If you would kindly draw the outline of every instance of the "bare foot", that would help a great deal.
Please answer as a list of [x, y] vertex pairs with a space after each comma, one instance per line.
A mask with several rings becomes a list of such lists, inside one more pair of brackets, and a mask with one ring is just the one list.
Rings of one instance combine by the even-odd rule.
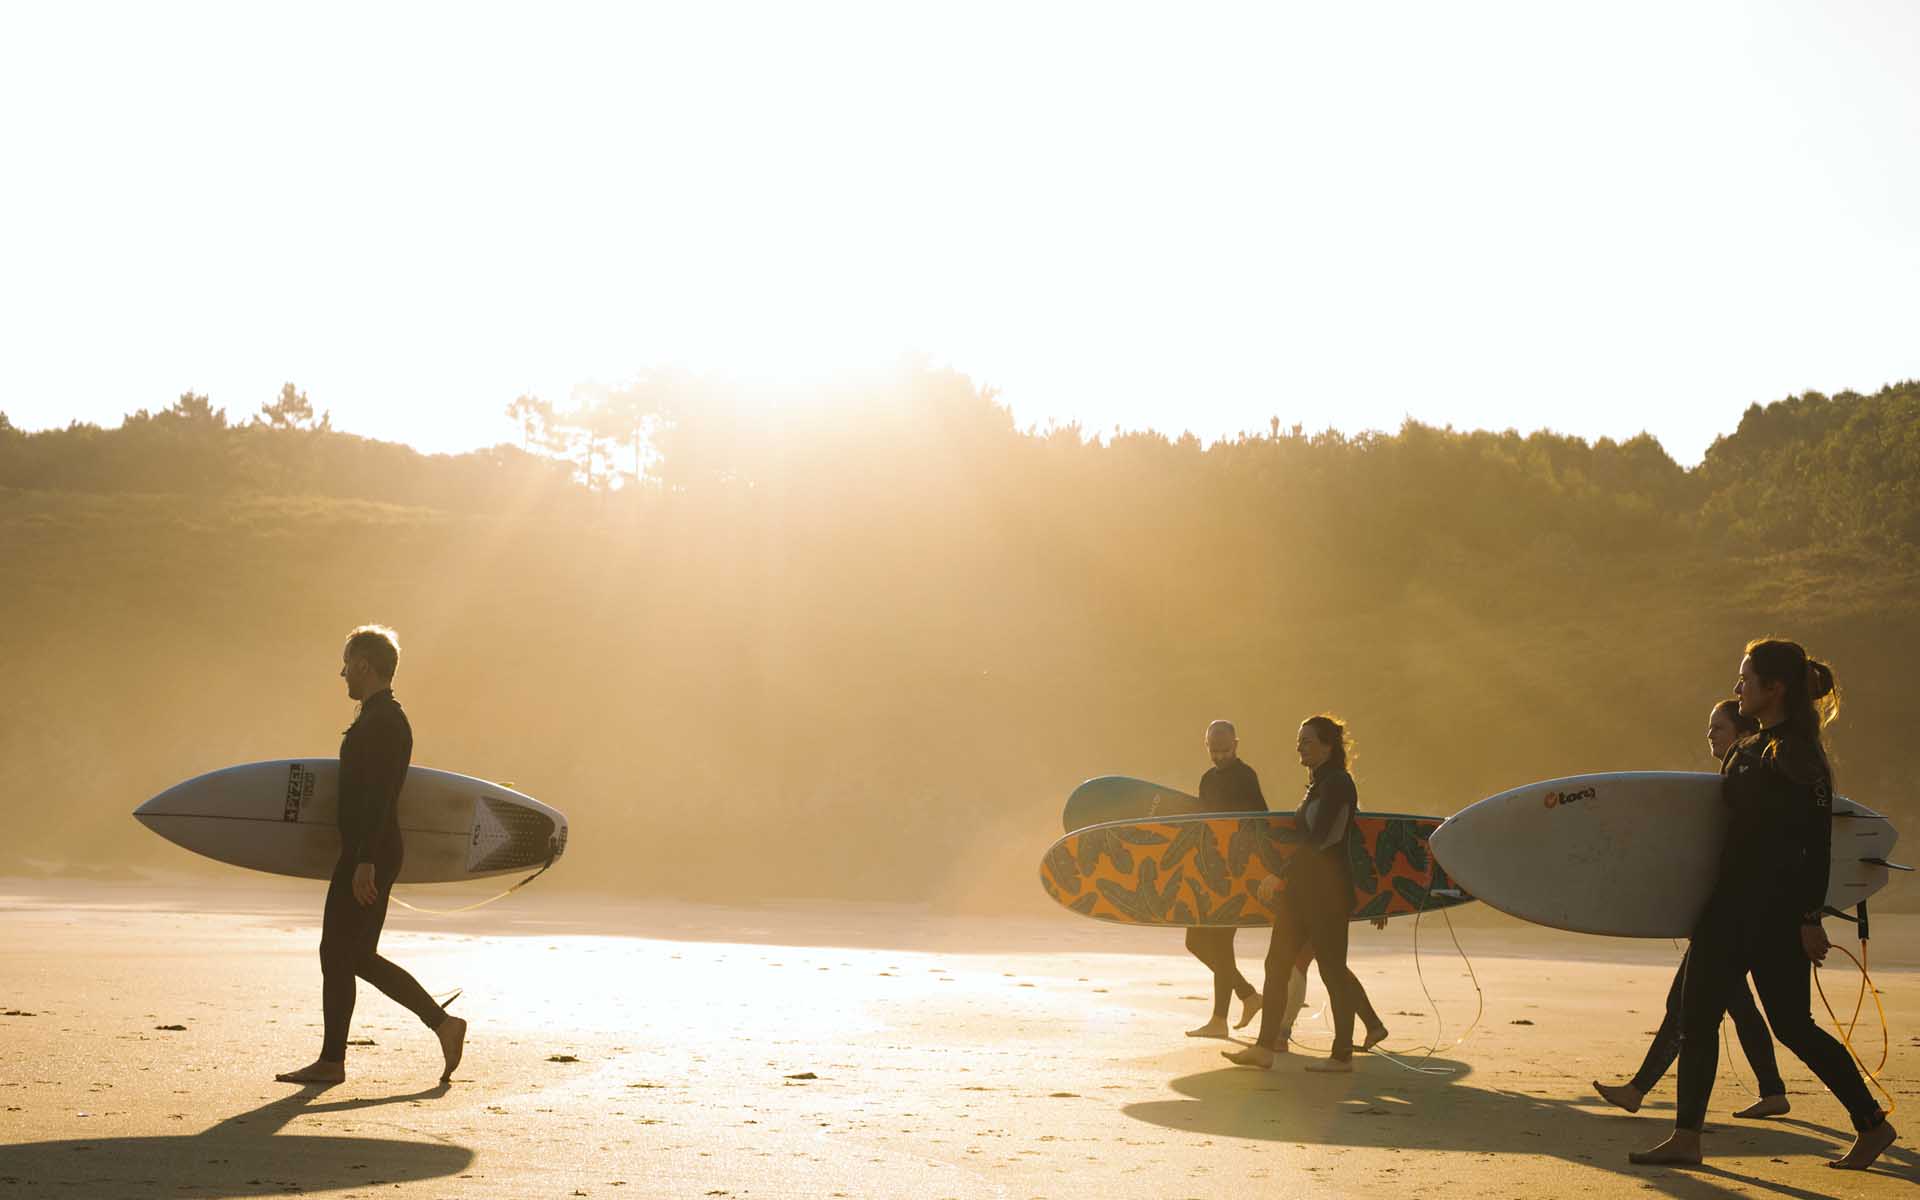
[[1791, 1111], [1789, 1101], [1784, 1094], [1761, 1097], [1756, 1103], [1734, 1113], [1734, 1117], [1749, 1119], [1783, 1115]]
[[1389, 1034], [1388, 1028], [1382, 1024], [1368, 1029], [1364, 1040], [1359, 1049], [1364, 1052], [1370, 1050], [1385, 1039]]
[[1185, 1032], [1187, 1037], [1197, 1037], [1225, 1038], [1230, 1034], [1226, 1021], [1222, 1018], [1216, 1018], [1199, 1027]]
[[1592, 1081], [1592, 1087], [1607, 1102], [1630, 1113], [1636, 1113], [1641, 1106], [1645, 1095], [1630, 1083], [1613, 1085]]
[[1858, 1134], [1855, 1142], [1846, 1155], [1827, 1164], [1830, 1168], [1852, 1170], [1867, 1170], [1881, 1154], [1892, 1145], [1897, 1135], [1890, 1123], [1883, 1118], [1879, 1125]]
[[344, 1062], [332, 1062], [322, 1059], [295, 1071], [276, 1074], [275, 1079], [280, 1082], [303, 1083], [339, 1083], [345, 1080]]
[[1236, 1052], [1222, 1052], [1223, 1057], [1234, 1064], [1262, 1069], [1270, 1069], [1274, 1061], [1274, 1052], [1256, 1043]]
[[436, 1030], [443, 1052], [444, 1062], [442, 1082], [448, 1082], [461, 1061], [468, 1024], [464, 1018], [447, 1015]]
[[1676, 1129], [1666, 1141], [1646, 1151], [1629, 1152], [1629, 1162], [1638, 1165], [1700, 1165], [1702, 1161], [1700, 1133], [1696, 1131]]
[[1243, 999], [1243, 1010], [1240, 1020], [1236, 1023], [1235, 1028], [1245, 1028], [1261, 1010], [1263, 1003], [1263, 996], [1255, 991]]
[[1351, 1058], [1331, 1058], [1309, 1061], [1304, 1068], [1307, 1072], [1324, 1073], [1350, 1073], [1354, 1070]]

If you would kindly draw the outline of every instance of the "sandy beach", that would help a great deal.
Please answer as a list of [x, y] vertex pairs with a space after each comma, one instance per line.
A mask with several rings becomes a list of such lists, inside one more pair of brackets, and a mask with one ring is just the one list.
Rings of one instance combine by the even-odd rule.
[[[1919, 1135], [1863, 1176], [1821, 1166], [1849, 1140], [1843, 1110], [1783, 1051], [1792, 1115], [1749, 1124], [1727, 1116], [1750, 1096], [1751, 1077], [1736, 1047], [1723, 1060], [1704, 1170], [1630, 1168], [1625, 1153], [1656, 1141], [1672, 1118], [1671, 1076], [1636, 1117], [1605, 1108], [1587, 1082], [1630, 1075], [1654, 1027], [1677, 952], [1670, 944], [1557, 935], [1470, 906], [1453, 920], [1485, 999], [1475, 1028], [1476, 992], [1440, 921], [1410, 922], [1355, 933], [1355, 966], [1390, 1026], [1401, 1061], [1364, 1057], [1351, 1077], [1308, 1076], [1295, 1056], [1267, 1074], [1228, 1066], [1217, 1053], [1228, 1043], [1181, 1035], [1205, 1016], [1205, 977], [1171, 932], [1115, 928], [1044, 910], [1013, 919], [945, 917], [914, 909], [819, 903], [742, 910], [526, 892], [471, 916], [434, 919], [395, 908], [382, 949], [437, 993], [466, 988], [455, 1008], [473, 1023], [467, 1058], [450, 1086], [438, 1086], [436, 1043], [404, 1012], [363, 984], [346, 1084], [322, 1090], [273, 1083], [272, 1073], [310, 1061], [318, 1041], [317, 884], [10, 881], [0, 889], [0, 1196], [231, 1197], [303, 1194], [415, 1197], [1138, 1197], [1671, 1195], [1676, 1196], [1902, 1196], [1920, 1178]], [[1894, 1039], [1883, 1081], [1902, 1104], [1920, 1092], [1910, 1071], [1920, 1006], [1920, 917], [1876, 917], [1873, 961]], [[1844, 963], [1821, 974], [1842, 1014], [1851, 1009], [1858, 976]], [[1873, 1064], [1882, 1045], [1870, 1002], [1855, 1042]], [[1241, 965], [1257, 981], [1264, 936], [1241, 932]], [[1309, 1021], [1302, 1037], [1324, 1044], [1325, 1023]], [[1920, 1112], [1894, 1121], [1920, 1135]]]

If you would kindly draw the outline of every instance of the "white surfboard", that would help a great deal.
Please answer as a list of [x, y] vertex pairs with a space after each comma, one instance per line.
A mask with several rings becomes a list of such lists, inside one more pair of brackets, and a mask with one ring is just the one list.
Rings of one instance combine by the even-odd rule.
[[[1689, 937], [1715, 882], [1728, 819], [1718, 774], [1684, 772], [1625, 772], [1576, 776], [1530, 784], [1477, 802], [1447, 820], [1430, 836], [1431, 850], [1450, 876], [1473, 897], [1521, 919], [1565, 930], [1629, 937]], [[1833, 804], [1832, 864], [1827, 904], [1844, 911], [1879, 891], [1888, 880], [1886, 861], [1898, 837], [1889, 820], [1863, 806], [1839, 797]]]
[[[338, 759], [318, 758], [259, 762], [217, 770], [177, 784], [142, 804], [132, 814], [155, 832], [186, 849], [229, 864], [276, 874], [323, 879], [330, 877], [341, 850], [338, 828]], [[397, 804], [405, 856], [398, 883], [459, 881], [537, 868], [564, 852], [569, 827], [562, 813], [525, 795], [482, 779], [416, 766], [409, 769]]]

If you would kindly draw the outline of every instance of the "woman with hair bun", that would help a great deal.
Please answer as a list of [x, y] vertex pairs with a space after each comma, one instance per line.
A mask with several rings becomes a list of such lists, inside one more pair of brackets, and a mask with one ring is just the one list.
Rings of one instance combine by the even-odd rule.
[[1833, 670], [1790, 640], [1764, 639], [1749, 643], [1739, 669], [1739, 713], [1757, 720], [1762, 728], [1737, 742], [1722, 765], [1723, 793], [1730, 819], [1717, 882], [1692, 936], [1682, 1000], [1677, 1109], [1673, 1134], [1655, 1148], [1630, 1154], [1630, 1162], [1652, 1165], [1698, 1164], [1702, 1159], [1701, 1134], [1717, 1067], [1719, 1025], [1733, 990], [1750, 971], [1775, 1038], [1802, 1060], [1846, 1108], [1857, 1133], [1853, 1146], [1829, 1167], [1865, 1170], [1897, 1137], [1845, 1046], [1815, 1024], [1810, 1011], [1810, 965], [1822, 962], [1830, 946], [1821, 924], [1830, 871], [1832, 778], [1821, 730], [1838, 712]]
[[[1302, 840], [1287, 864], [1287, 898], [1275, 921], [1266, 962], [1265, 994], [1259, 1035], [1254, 1045], [1223, 1055], [1236, 1064], [1266, 1068], [1283, 1052], [1291, 1016], [1276, 989], [1284, 989], [1301, 950], [1310, 944], [1328, 994], [1334, 1026], [1334, 1042], [1330, 1057], [1307, 1064], [1307, 1071], [1351, 1072], [1352, 1027], [1356, 1012], [1367, 1016], [1368, 1032], [1361, 1049], [1368, 1049], [1388, 1035], [1346, 963], [1354, 886], [1346, 845], [1357, 808], [1357, 788], [1347, 766], [1346, 726], [1328, 714], [1314, 715], [1301, 725], [1297, 745], [1302, 765], [1309, 769], [1311, 781], [1295, 817]], [[1278, 878], [1270, 877], [1259, 884], [1258, 897], [1271, 907], [1278, 892]]]
[[[1732, 1115], [1748, 1119], [1782, 1115], [1791, 1109], [1778, 1068], [1771, 1035], [1744, 978], [1727, 995], [1727, 1014], [1733, 1019], [1740, 1043], [1755, 1076], [1760, 1099]], [[1642, 1066], [1630, 1081], [1622, 1084], [1604, 1084], [1596, 1080], [1592, 1086], [1604, 1100], [1630, 1113], [1637, 1112], [1646, 1096], [1670, 1068], [1679, 1052], [1682, 999], [1688, 960], [1684, 955], [1667, 997], [1665, 1017], [1645, 1055]], [[1724, 699], [1711, 708], [1707, 736], [1709, 751], [1723, 766], [1736, 741], [1759, 730], [1758, 721], [1740, 714], [1738, 697]]]

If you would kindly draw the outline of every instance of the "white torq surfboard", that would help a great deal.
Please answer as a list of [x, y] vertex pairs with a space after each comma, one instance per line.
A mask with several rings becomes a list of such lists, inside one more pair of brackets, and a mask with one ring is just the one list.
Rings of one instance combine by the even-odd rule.
[[[1689, 937], [1714, 885], [1728, 821], [1718, 774], [1685, 772], [1624, 772], [1575, 776], [1529, 784], [1474, 803], [1440, 825], [1430, 838], [1431, 850], [1450, 876], [1473, 897], [1521, 919], [1570, 931], [1634, 937]], [[1840, 797], [1833, 806], [1832, 864], [1827, 904], [1844, 911], [1880, 890], [1889, 879], [1885, 861], [1899, 836], [1884, 816]]]
[[[153, 831], [188, 850], [233, 865], [276, 874], [328, 879], [341, 851], [338, 827], [338, 759], [317, 758], [258, 762], [217, 770], [175, 785], [142, 804], [132, 814]], [[525, 795], [481, 779], [417, 766], [410, 768], [398, 800], [404, 859], [398, 883], [459, 881], [537, 868], [564, 852], [569, 827], [562, 813]]]

